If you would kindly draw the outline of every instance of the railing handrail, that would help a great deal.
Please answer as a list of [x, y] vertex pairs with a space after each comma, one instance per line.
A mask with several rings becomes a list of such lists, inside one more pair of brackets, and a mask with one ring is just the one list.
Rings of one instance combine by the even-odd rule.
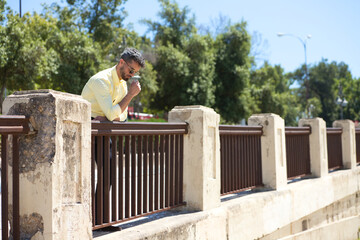
[[342, 134], [343, 130], [342, 132], [342, 128], [326, 128], [327, 135], [328, 134]]
[[188, 134], [188, 123], [166, 123], [130, 122], [132, 123], [126, 122], [115, 122], [105, 121], [99, 122], [101, 121], [91, 120], [92, 128], [92, 135], [149, 135], [156, 134], [160, 135], [173, 134]]
[[236, 125], [219, 125], [219, 134], [228, 135], [262, 135], [263, 133], [263, 127], [261, 126], [254, 126]]
[[311, 134], [311, 127], [309, 126], [297, 127], [287, 126], [289, 127], [285, 127], [285, 134], [288, 135], [307, 135]]
[[29, 120], [30, 119], [25, 116], [19, 115], [1, 115], [0, 118], [0, 134], [24, 134], [29, 133], [30, 129], [29, 124]]

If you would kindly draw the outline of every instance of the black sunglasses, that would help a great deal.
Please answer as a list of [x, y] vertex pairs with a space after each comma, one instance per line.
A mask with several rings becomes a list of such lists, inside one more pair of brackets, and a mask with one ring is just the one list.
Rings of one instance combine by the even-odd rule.
[[124, 59], [124, 61], [130, 70], [129, 71], [130, 74], [134, 74], [135, 73], [135, 69], [133, 69]]

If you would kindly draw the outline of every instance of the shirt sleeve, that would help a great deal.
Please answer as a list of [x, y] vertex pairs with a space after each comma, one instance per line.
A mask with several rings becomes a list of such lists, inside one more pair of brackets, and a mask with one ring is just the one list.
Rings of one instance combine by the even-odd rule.
[[110, 91], [111, 85], [111, 84], [102, 79], [96, 78], [98, 79], [93, 79], [92, 83], [90, 86], [95, 96], [96, 100], [98, 103], [100, 108], [107, 118], [108, 120], [113, 121], [113, 120], [121, 115], [121, 109], [119, 105], [117, 104], [113, 105], [112, 98], [110, 94], [111, 90]]

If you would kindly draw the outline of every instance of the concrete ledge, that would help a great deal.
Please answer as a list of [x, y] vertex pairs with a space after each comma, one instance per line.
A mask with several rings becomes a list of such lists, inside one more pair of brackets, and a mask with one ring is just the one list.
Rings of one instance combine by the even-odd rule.
[[280, 239], [278, 240], [297, 240], [320, 239], [337, 239], [335, 240], [346, 239], [353, 240], [359, 238], [359, 232], [358, 228], [360, 225], [360, 216], [353, 216], [355, 217], [350, 217], [330, 224], [312, 229]]
[[[337, 206], [339, 212], [346, 212], [350, 204], [360, 204], [358, 200], [359, 196], [360, 168], [344, 170], [334, 172], [325, 177], [303, 180], [289, 184], [283, 190], [262, 192], [245, 195], [228, 201], [222, 202], [220, 207], [211, 210], [193, 213], [180, 214], [176, 216], [168, 217], [143, 224], [114, 233], [94, 238], [98, 240], [113, 239], [214, 239], [254, 239], [261, 238], [276, 231], [313, 213], [326, 208], [335, 202], [346, 198], [352, 195], [356, 196], [356, 200], [350, 203]], [[355, 206], [351, 211], [344, 215], [340, 214], [335, 218], [326, 219], [330, 223], [340, 221], [342, 217], [346, 218], [359, 216], [360, 208]], [[295, 234], [304, 230], [300, 227], [294, 227], [294, 229], [289, 230], [288, 235]], [[316, 239], [327, 239], [325, 238], [313, 238]]]

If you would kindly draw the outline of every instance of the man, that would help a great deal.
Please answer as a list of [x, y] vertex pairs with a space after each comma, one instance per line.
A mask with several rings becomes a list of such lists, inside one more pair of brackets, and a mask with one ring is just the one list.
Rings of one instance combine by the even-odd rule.
[[113, 67], [100, 72], [91, 77], [84, 87], [81, 94], [82, 97], [91, 103], [91, 115], [92, 119], [103, 121], [105, 120], [114, 121], [125, 121], [127, 117], [127, 108], [131, 100], [138, 95], [141, 90], [140, 82], [136, 81], [132, 82], [128, 91], [126, 81], [135, 75], [141, 68], [145, 66], [145, 61], [140, 52], [133, 48], [126, 48], [122, 54], [120, 59], [117, 65]]

